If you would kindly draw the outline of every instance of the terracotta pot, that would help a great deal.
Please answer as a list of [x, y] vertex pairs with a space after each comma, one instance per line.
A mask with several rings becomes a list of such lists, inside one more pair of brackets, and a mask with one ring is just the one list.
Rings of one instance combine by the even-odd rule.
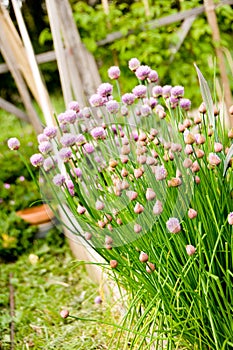
[[41, 205], [29, 208], [24, 209], [16, 212], [16, 214], [27, 222], [33, 225], [39, 225], [50, 221], [54, 218], [54, 214], [50, 208], [47, 204], [43, 204]]

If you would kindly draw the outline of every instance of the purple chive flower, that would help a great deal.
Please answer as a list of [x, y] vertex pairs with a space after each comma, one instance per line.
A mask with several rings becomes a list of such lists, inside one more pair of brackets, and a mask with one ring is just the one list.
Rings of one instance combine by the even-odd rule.
[[112, 95], [113, 87], [111, 84], [107, 83], [102, 83], [97, 89], [97, 93], [103, 97], [107, 97], [111, 95]]
[[4, 185], [3, 185], [5, 189], [10, 189], [11, 185], [8, 183], [4, 183]]
[[113, 100], [110, 100], [112, 101], [108, 101], [106, 104], [106, 107], [109, 112], [113, 114], [117, 113], [119, 110], [119, 103], [117, 101]]
[[90, 118], [91, 114], [91, 111], [89, 107], [84, 107], [82, 110], [83, 117], [86, 118]]
[[137, 85], [137, 87], [136, 85], [132, 91], [136, 98], [142, 98], [146, 97], [147, 90], [146, 86], [142, 85]]
[[231, 212], [228, 214], [228, 218], [226, 219], [228, 219], [228, 223], [231, 225], [233, 225], [233, 212]]
[[136, 69], [140, 66], [140, 62], [137, 58], [133, 58], [129, 60], [128, 65], [130, 70], [132, 71], [136, 71]]
[[67, 162], [70, 158], [72, 154], [72, 152], [70, 148], [66, 147], [65, 148], [61, 148], [59, 151], [59, 155], [62, 160], [62, 161]]
[[175, 86], [173, 87], [172, 87], [171, 91], [171, 95], [178, 98], [183, 96], [184, 94], [184, 87], [182, 86]]
[[85, 151], [85, 152], [89, 154], [93, 153], [95, 149], [93, 145], [90, 143], [86, 143], [86, 145], [85, 143], [83, 147]]
[[151, 107], [149, 105], [143, 104], [145, 105], [142, 105], [140, 109], [142, 117], [143, 116], [147, 116], [151, 114], [152, 112]]
[[132, 105], [134, 103], [135, 99], [135, 95], [132, 93], [127, 93], [123, 95], [122, 98], [122, 102], [127, 105]]
[[43, 167], [46, 172], [52, 169], [53, 167], [54, 169], [54, 161], [52, 157], [47, 157], [49, 158], [44, 159]]
[[65, 183], [65, 179], [64, 175], [60, 174], [58, 174], [53, 177], [53, 182], [55, 185], [60, 187], [61, 186]]
[[137, 130], [133, 130], [131, 136], [134, 141], [138, 141], [138, 137], [139, 138]]
[[77, 113], [79, 112], [80, 108], [79, 103], [76, 101], [71, 101], [70, 103], [69, 101], [68, 108], [68, 109], [73, 110]]
[[67, 180], [66, 183], [68, 190], [71, 196], [74, 196], [75, 192], [74, 189], [74, 185], [72, 181], [73, 180]]
[[66, 318], [69, 316], [69, 311], [67, 310], [61, 310], [60, 315], [61, 317], [65, 319]]
[[73, 124], [75, 123], [77, 119], [77, 115], [76, 111], [72, 109], [70, 109], [66, 110], [63, 114], [62, 123], [67, 124]]
[[190, 100], [185, 98], [181, 98], [180, 101], [180, 107], [185, 110], [189, 110], [191, 106], [191, 102]]
[[79, 178], [82, 176], [82, 170], [79, 168], [74, 168], [73, 170], [75, 175]]
[[219, 165], [221, 162], [221, 158], [220, 158], [214, 153], [209, 153], [208, 160], [209, 164], [213, 166]]
[[120, 70], [118, 66], [113, 66], [109, 68], [108, 71], [108, 75], [110, 79], [118, 79], [120, 75]]
[[171, 93], [172, 86], [170, 85], [166, 85], [162, 87], [162, 94], [164, 98], [166, 98], [170, 97]]
[[25, 177], [24, 176], [20, 176], [19, 179], [19, 181], [24, 182], [25, 181]]
[[101, 95], [97, 94], [93, 94], [90, 98], [89, 101], [91, 106], [94, 107], [98, 107], [103, 105], [104, 104], [103, 97]]
[[122, 116], [126, 116], [130, 113], [129, 112], [128, 108], [124, 105], [121, 107], [121, 111], [120, 111]]
[[149, 82], [157, 82], [158, 80], [158, 74], [155, 70], [151, 70], [150, 73], [149, 73], [147, 78]]
[[93, 129], [92, 128], [91, 133], [92, 137], [96, 139], [101, 138], [105, 136], [105, 129], [104, 131], [103, 127], [97, 127]]
[[143, 99], [143, 103], [149, 105], [152, 109], [156, 107], [155, 106], [159, 103], [158, 102], [154, 97], [149, 97], [151, 98], [145, 98]]
[[102, 298], [100, 296], [96, 296], [98, 297], [95, 297], [94, 302], [96, 304], [102, 304]]
[[170, 218], [166, 223], [167, 228], [169, 231], [169, 232], [173, 233], [177, 233], [181, 231], [181, 228], [179, 220], [176, 218]]
[[64, 123], [60, 124], [60, 128], [63, 134], [66, 133], [70, 132], [70, 129], [68, 124], [62, 124]]
[[8, 146], [10, 150], [18, 150], [20, 146], [20, 141], [16, 138], [10, 138], [8, 141]]
[[79, 135], [75, 135], [76, 139], [76, 143], [79, 145], [81, 145], [86, 142], [86, 140], [83, 134], [77, 134]]
[[39, 167], [43, 165], [44, 157], [40, 154], [35, 154], [31, 156], [30, 159], [31, 164], [35, 167]]
[[43, 133], [46, 137], [50, 138], [54, 138], [57, 134], [57, 128], [53, 126], [49, 126], [45, 128]]
[[72, 146], [76, 143], [77, 139], [77, 136], [73, 134], [69, 133], [64, 134], [61, 138], [60, 141], [63, 147], [67, 147]]
[[157, 166], [155, 172], [155, 176], [157, 181], [160, 181], [166, 179], [167, 175], [167, 171], [163, 165], [161, 166]]
[[58, 120], [60, 124], [63, 124], [64, 122], [64, 112], [62, 113], [60, 113], [57, 117]]
[[157, 85], [158, 86], [154, 86], [152, 89], [152, 93], [153, 97], [157, 97], [162, 96], [163, 92], [163, 88], [161, 86]]
[[151, 68], [149, 66], [145, 65], [141, 65], [136, 69], [135, 73], [136, 77], [140, 80], [145, 80], [148, 76], [151, 71]]
[[48, 141], [44, 141], [40, 143], [38, 147], [39, 151], [43, 154], [47, 154], [52, 151], [52, 144]]
[[49, 140], [49, 139], [46, 135], [42, 134], [38, 134], [37, 137], [38, 142], [41, 143]]

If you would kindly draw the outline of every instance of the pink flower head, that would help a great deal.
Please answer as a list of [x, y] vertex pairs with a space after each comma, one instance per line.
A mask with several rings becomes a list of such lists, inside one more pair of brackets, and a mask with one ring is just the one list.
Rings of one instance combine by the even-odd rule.
[[47, 154], [52, 151], [52, 144], [48, 141], [43, 141], [45, 142], [41, 142], [38, 147], [40, 152], [43, 154]]
[[45, 128], [43, 132], [43, 134], [49, 138], [54, 138], [57, 134], [57, 127], [52, 126], [49, 126], [45, 127]]
[[80, 108], [79, 103], [76, 101], [71, 101], [70, 103], [69, 101], [68, 108], [68, 109], [73, 110], [77, 113], [79, 112]]
[[154, 70], [150, 70], [150, 73], [149, 73], [147, 78], [149, 82], [157, 82], [158, 80], [158, 73]]
[[208, 161], [210, 165], [215, 166], [220, 164], [221, 160], [215, 153], [210, 153], [208, 157]]
[[94, 303], [98, 305], [98, 304], [102, 304], [103, 300], [102, 300], [101, 296], [96, 296], [94, 300]]
[[67, 124], [73, 124], [75, 123], [77, 119], [77, 115], [76, 111], [72, 109], [70, 109], [66, 110], [63, 114], [62, 121], [62, 123]]
[[75, 192], [74, 189], [74, 185], [72, 181], [73, 180], [68, 179], [66, 182], [67, 187], [71, 196], [74, 196]]
[[138, 193], [134, 191], [127, 191], [126, 194], [127, 197], [132, 201], [136, 199], [138, 195]]
[[231, 225], [233, 225], [233, 212], [230, 212], [228, 215], [228, 223]]
[[145, 65], [141, 65], [136, 69], [135, 73], [136, 77], [140, 80], [144, 80], [148, 77], [150, 72], [151, 72], [151, 68], [149, 66]]
[[190, 219], [194, 219], [197, 215], [198, 214], [197, 211], [191, 208], [188, 210], [188, 216]]
[[157, 97], [162, 96], [163, 92], [163, 88], [161, 86], [157, 85], [158, 86], [154, 86], [152, 89], [152, 93], [153, 97]]
[[167, 228], [169, 231], [170, 232], [175, 234], [176, 233], [180, 232], [181, 230], [181, 228], [179, 220], [176, 218], [170, 218], [166, 223]]
[[82, 215], [83, 214], [86, 212], [86, 208], [82, 206], [79, 204], [77, 210], [78, 213]]
[[88, 107], [84, 107], [82, 110], [82, 116], [85, 118], [90, 118], [91, 116], [91, 109]]
[[77, 139], [77, 136], [73, 134], [69, 133], [64, 134], [61, 138], [60, 141], [63, 147], [67, 147], [72, 146], [76, 143]]
[[10, 150], [18, 150], [20, 146], [20, 141], [16, 138], [10, 138], [8, 141], [8, 146]]
[[37, 137], [38, 142], [40, 143], [46, 141], [50, 140], [49, 139], [46, 135], [42, 133], [43, 134], [38, 134]]
[[151, 97], [149, 98], [145, 98], [143, 99], [143, 103], [146, 104], [152, 108], [152, 109], [155, 108], [155, 107], [158, 103], [157, 99], [153, 98], [155, 97]]
[[79, 178], [82, 176], [82, 172], [80, 168], [74, 168], [73, 170], [76, 176]]
[[108, 71], [108, 75], [110, 79], [118, 79], [120, 75], [120, 70], [118, 66], [113, 66], [109, 68]]
[[4, 188], [6, 189], [10, 189], [11, 185], [8, 183], [4, 183]]
[[186, 247], [186, 251], [189, 256], [191, 256], [195, 254], [196, 250], [196, 248], [192, 245], [187, 245]]
[[92, 137], [96, 139], [105, 137], [105, 131], [103, 127], [97, 127], [93, 129], [92, 128], [91, 133]]
[[19, 181], [24, 182], [25, 181], [25, 177], [24, 176], [20, 176], [19, 179]]
[[154, 198], [155, 200], [156, 194], [152, 188], [147, 188], [146, 193], [146, 199], [149, 201], [153, 200]]
[[175, 97], [183, 97], [184, 93], [184, 87], [182, 86], [175, 86], [173, 87], [172, 87], [171, 91], [171, 95]]
[[215, 142], [214, 145], [214, 150], [217, 154], [217, 152], [221, 152], [223, 149], [223, 145], [221, 143], [217, 142]]
[[136, 233], [140, 233], [142, 231], [142, 227], [138, 224], [135, 224], [134, 227], [134, 232]]
[[136, 97], [135, 96], [133, 93], [127, 93], [122, 96], [122, 101], [124, 104], [131, 105], [134, 103]]
[[119, 110], [120, 107], [119, 104], [116, 100], [111, 100], [107, 102], [106, 103], [106, 109], [112, 114], [116, 114]]
[[186, 110], [186, 111], [190, 109], [191, 105], [191, 101], [190, 100], [185, 98], [181, 98], [180, 101], [180, 107], [185, 110]]
[[153, 208], [153, 212], [155, 215], [159, 215], [163, 212], [163, 208], [162, 203], [161, 201], [157, 200]]
[[142, 85], [138, 85], [134, 87], [132, 91], [136, 98], [142, 98], [146, 97], [147, 90], [146, 86]]
[[69, 316], [69, 311], [67, 310], [61, 310], [60, 315], [61, 317], [65, 319], [66, 318]]
[[164, 98], [166, 98], [170, 97], [171, 93], [172, 86], [170, 85], [166, 85], [162, 87], [162, 94]]
[[97, 200], [95, 206], [97, 210], [103, 210], [105, 206], [103, 202], [99, 200]]
[[30, 159], [31, 164], [35, 167], [39, 167], [42, 166], [44, 159], [44, 157], [40, 154], [35, 154], [31, 156]]
[[98, 107], [103, 105], [104, 103], [103, 97], [101, 95], [97, 94], [93, 94], [90, 98], [89, 101], [92, 107]]
[[134, 212], [137, 214], [139, 214], [143, 212], [144, 211], [144, 207], [139, 203], [137, 202], [134, 208]]
[[149, 105], [145, 104], [143, 104], [140, 109], [142, 117], [143, 116], [149, 116], [152, 112], [151, 107]]
[[107, 83], [103, 83], [100, 85], [99, 86], [97, 90], [97, 93], [103, 97], [107, 97], [111, 95], [112, 95], [113, 87], [111, 84]]
[[86, 153], [89, 154], [93, 153], [95, 149], [93, 145], [90, 143], [85, 143], [83, 147]]
[[167, 171], [163, 165], [161, 166], [157, 166], [155, 172], [155, 176], [157, 181], [163, 180], [166, 179], [167, 175]]
[[53, 158], [51, 157], [47, 157], [49, 158], [44, 159], [43, 167], [46, 172], [52, 169], [53, 167], [54, 169], [54, 162], [55, 162]]
[[[121, 108], [121, 111], [120, 111], [122, 115], [123, 116], [127, 116], [129, 114], [129, 110], [128, 109], [124, 104]], [[135, 100], [135, 96], [132, 94], [134, 97]]]
[[140, 254], [139, 259], [141, 262], [147, 262], [149, 258], [148, 255], [147, 253], [146, 255], [146, 253], [142, 251]]
[[66, 147], [59, 150], [59, 155], [62, 160], [62, 161], [67, 162], [70, 158], [72, 154], [72, 152], [70, 148]]
[[133, 58], [129, 60], [128, 65], [130, 70], [132, 71], [136, 71], [136, 69], [140, 66], [140, 62], [137, 58]]
[[60, 187], [61, 186], [65, 183], [65, 179], [64, 175], [60, 174], [58, 174], [53, 177], [53, 182], [55, 185]]

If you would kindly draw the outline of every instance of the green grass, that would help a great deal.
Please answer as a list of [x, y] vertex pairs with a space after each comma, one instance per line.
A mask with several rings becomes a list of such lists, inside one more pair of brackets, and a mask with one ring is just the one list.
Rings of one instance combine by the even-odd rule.
[[[73, 320], [72, 318], [62, 319], [60, 315], [62, 308], [69, 309], [71, 314], [81, 317], [102, 320], [107, 322], [118, 323], [111, 312], [111, 307], [106, 299], [101, 305], [94, 304], [94, 299], [99, 293], [99, 286], [92, 282], [83, 266], [77, 266], [77, 263], [71, 253], [67, 242], [61, 245], [61, 238], [56, 244], [58, 232], [53, 231], [48, 238], [36, 240], [30, 251], [19, 258], [16, 262], [9, 264], [0, 263], [1, 274], [0, 291], [0, 349], [10, 350], [10, 326], [9, 285], [9, 276], [12, 272], [12, 283], [14, 288], [15, 310], [15, 350], [20, 350], [32, 348], [37, 349], [77, 349], [81, 350], [108, 349], [108, 344], [113, 333], [113, 327], [91, 322]], [[30, 254], [35, 254], [38, 258], [37, 263], [32, 264], [29, 258]]]

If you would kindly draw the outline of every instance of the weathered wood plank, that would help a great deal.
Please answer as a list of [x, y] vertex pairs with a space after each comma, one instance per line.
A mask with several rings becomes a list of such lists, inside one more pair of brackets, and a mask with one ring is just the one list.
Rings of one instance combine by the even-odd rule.
[[10, 113], [27, 122], [29, 122], [28, 116], [25, 112], [18, 108], [13, 104], [0, 97], [0, 108], [1, 108], [6, 111]]
[[[53, 51], [49, 51], [35, 55], [37, 63], [40, 64], [46, 63], [49, 62], [54, 61], [56, 60], [56, 56], [55, 51], [51, 50]], [[9, 69], [6, 63], [2, 63], [1, 65], [0, 63], [0, 74], [6, 73], [9, 72]]]

